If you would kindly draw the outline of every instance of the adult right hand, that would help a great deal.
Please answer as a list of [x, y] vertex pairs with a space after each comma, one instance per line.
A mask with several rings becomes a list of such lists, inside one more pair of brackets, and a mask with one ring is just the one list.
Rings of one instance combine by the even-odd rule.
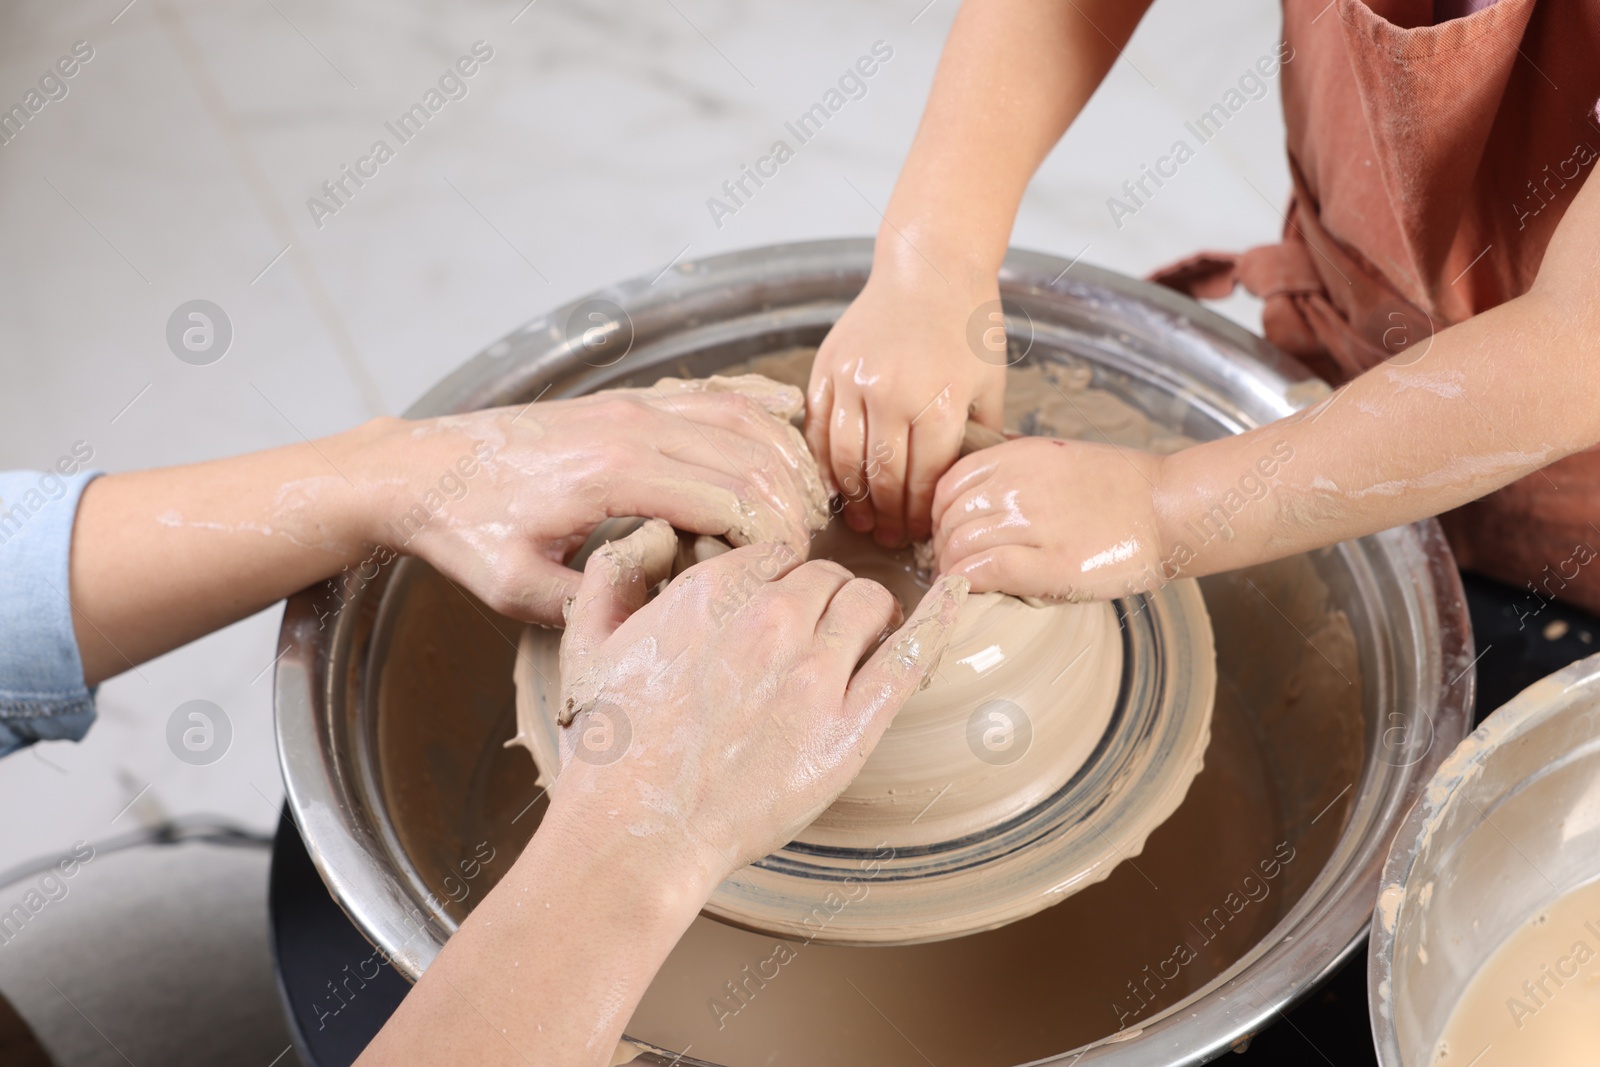
[[807, 441], [843, 499], [843, 518], [857, 532], [871, 531], [882, 545], [896, 546], [930, 537], [933, 494], [939, 477], [956, 461], [968, 417], [998, 430], [1003, 420], [1005, 349], [997, 280], [992, 273], [942, 276], [924, 264], [875, 266], [866, 286], [823, 341], [813, 365], [808, 392]]
[[899, 620], [899, 605], [885, 589], [827, 562], [800, 563], [796, 553], [773, 543], [736, 549], [688, 569], [648, 605], [644, 599], [675, 554], [676, 536], [656, 520], [591, 555], [561, 645], [565, 696], [582, 706], [562, 745], [609, 717], [628, 726], [627, 741], [603, 762], [569, 757], [550, 790], [550, 805], [527, 848], [463, 923], [358, 1062], [364, 1067], [393, 1064], [526, 1063], [604, 1067], [653, 977], [717, 886], [733, 871], [785, 844], [845, 788], [901, 705], [937, 664], [966, 591], [965, 579], [942, 579], [903, 626], [879, 645], [880, 634]]
[[[900, 605], [886, 589], [829, 561], [806, 562], [782, 544], [739, 548], [687, 569], [648, 605], [644, 598], [670, 565], [677, 539], [666, 523], [653, 522], [593, 553], [570, 613], [561, 649], [564, 709], [578, 716], [564, 733], [564, 765], [551, 789], [550, 820], [586, 819], [596, 835], [623, 833], [639, 867], [673, 884], [692, 883], [707, 895], [732, 872], [784, 845], [823, 811], [851, 781], [897, 711], [936, 666], [969, 586], [965, 577], [941, 578], [902, 626]], [[618, 758], [604, 762], [569, 759], [571, 747], [596, 716], [626, 723], [629, 739]]]

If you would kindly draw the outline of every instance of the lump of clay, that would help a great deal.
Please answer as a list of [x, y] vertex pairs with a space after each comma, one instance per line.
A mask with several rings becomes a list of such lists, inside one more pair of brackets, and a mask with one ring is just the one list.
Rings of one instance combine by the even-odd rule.
[[[787, 936], [851, 944], [906, 943], [952, 937], [1020, 919], [1104, 877], [1175, 810], [1204, 761], [1215, 682], [1214, 653], [1205, 605], [1193, 581], [1182, 581], [1148, 596], [1115, 603], [1038, 604], [999, 594], [969, 595], [944, 657], [929, 683], [906, 703], [848, 789], [785, 849], [732, 876], [712, 898], [706, 912], [739, 925]], [[556, 634], [530, 627], [524, 633], [515, 670], [518, 734], [548, 783], [559, 768], [560, 642]], [[909, 612], [929, 585], [926, 562], [913, 549], [887, 550], [835, 519], [814, 535], [810, 552], [886, 586]], [[1116, 438], [1132, 434], [1153, 444], [1149, 420], [1133, 409], [1111, 411], [1066, 367], [1024, 376], [1022, 392], [1035, 394], [1033, 430], [1048, 432], [1041, 419], [1079, 418], [1073, 427], [1087, 433], [1091, 419]], [[778, 418], [797, 418], [801, 397], [796, 387], [749, 375], [657, 383], [668, 395], [704, 390], [745, 390]], [[679, 571], [728, 547], [717, 538], [684, 537], [651, 549]], [[753, 367], [802, 382], [813, 352], [797, 350], [753, 362]], [[853, 902], [820, 930], [808, 919], [841, 895]], [[622, 536], [638, 527], [638, 520], [613, 520], [591, 540]], [[964, 441], [964, 452], [997, 443], [997, 435], [980, 427]], [[1040, 391], [1061, 399], [1040, 409]]]
[[[929, 683], [907, 701], [849, 788], [784, 850], [733, 876], [708, 902], [708, 914], [773, 934], [844, 943], [901, 943], [949, 937], [1019, 919], [1105, 876], [1175, 810], [1204, 761], [1215, 677], [1209, 625], [1198, 589], [1191, 580], [1134, 601], [1131, 610], [1108, 603], [1033, 605], [1002, 594], [969, 595], [944, 656]], [[518, 732], [548, 785], [559, 769], [562, 676], [559, 635], [530, 626], [521, 639], [515, 673]], [[882, 583], [910, 609], [927, 587], [909, 548], [890, 552], [836, 520], [812, 539], [812, 553]], [[817, 906], [888, 867], [898, 870], [820, 932], [804, 922]], [[715, 539], [683, 539], [651, 550], [681, 566], [719, 549]]]

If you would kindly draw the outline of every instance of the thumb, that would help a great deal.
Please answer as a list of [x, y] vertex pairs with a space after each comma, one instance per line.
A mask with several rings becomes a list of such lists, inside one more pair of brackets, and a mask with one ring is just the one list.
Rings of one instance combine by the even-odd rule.
[[855, 673], [845, 691], [844, 710], [848, 720], [863, 723], [862, 759], [871, 751], [903, 703], [932, 676], [947, 646], [970, 587], [968, 580], [960, 575], [940, 578], [928, 591], [912, 614]]
[[591, 554], [576, 593], [566, 613], [566, 628], [560, 644], [560, 667], [564, 694], [557, 720], [564, 726], [594, 701], [599, 686], [591, 665], [593, 652], [632, 614], [644, 605], [651, 589], [668, 576], [679, 547], [676, 533], [666, 521], [652, 518], [626, 537], [605, 544]]

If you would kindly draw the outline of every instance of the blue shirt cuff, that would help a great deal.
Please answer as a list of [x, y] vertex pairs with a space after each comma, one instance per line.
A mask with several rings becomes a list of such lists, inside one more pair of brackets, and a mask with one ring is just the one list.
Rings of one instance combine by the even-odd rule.
[[84, 684], [83, 668], [76, 641], [70, 604], [69, 571], [71, 540], [77, 507], [84, 489], [100, 472], [77, 469], [93, 454], [79, 455], [88, 446], [81, 443], [53, 471], [0, 471], [0, 756], [40, 740], [81, 739], [95, 718], [94, 695]]

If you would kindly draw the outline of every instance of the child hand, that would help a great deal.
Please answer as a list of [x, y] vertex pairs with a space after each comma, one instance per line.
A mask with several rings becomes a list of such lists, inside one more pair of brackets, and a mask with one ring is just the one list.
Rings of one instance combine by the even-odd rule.
[[1004, 336], [979, 359], [968, 337], [976, 318], [978, 338], [996, 339], [998, 317], [990, 324], [983, 309], [1000, 307], [996, 280], [944, 281], [926, 271], [915, 279], [875, 269], [866, 286], [826, 337], [812, 366], [805, 436], [823, 469], [844, 498], [843, 518], [853, 530], [871, 532], [881, 544], [895, 546], [930, 536], [932, 495], [939, 477], [956, 460], [968, 416], [998, 430], [1003, 418]]
[[1158, 587], [1162, 582], [1163, 550], [1156, 504], [1162, 456], [1112, 445], [1036, 437], [1018, 439], [966, 456], [939, 481], [933, 505], [935, 557], [940, 574], [967, 576], [974, 592], [996, 591], [1057, 601], [1109, 599]]

